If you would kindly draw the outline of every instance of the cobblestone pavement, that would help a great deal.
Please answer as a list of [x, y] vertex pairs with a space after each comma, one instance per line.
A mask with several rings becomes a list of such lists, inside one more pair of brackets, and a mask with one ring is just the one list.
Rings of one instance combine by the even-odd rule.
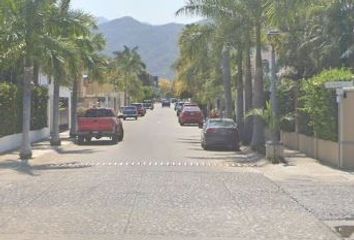
[[125, 239], [129, 240], [154, 239], [188, 240], [193, 239], [218, 240], [235, 239], [322, 239], [326, 240], [340, 239], [329, 227], [319, 220], [277, 184], [266, 177], [260, 170], [266, 164], [257, 156], [231, 152], [212, 151], [208, 152], [202, 150], [199, 141], [200, 130], [195, 127], [179, 127], [174, 112], [170, 109], [157, 108], [144, 118], [137, 121], [124, 122], [126, 136], [123, 142], [118, 145], [110, 145], [106, 142], [98, 142], [85, 146], [68, 145], [53, 152], [47, 153], [34, 160], [31, 168], [21, 167], [12, 157], [2, 156], [0, 160], [0, 239]]
[[262, 169], [266, 176], [270, 178], [276, 184], [286, 191], [292, 198], [319, 219], [335, 230], [342, 233], [342, 235], [350, 239], [354, 239], [354, 174], [351, 172], [340, 171], [318, 163], [316, 160], [308, 158], [303, 155], [293, 151], [288, 151], [288, 163], [275, 166], [269, 165]]

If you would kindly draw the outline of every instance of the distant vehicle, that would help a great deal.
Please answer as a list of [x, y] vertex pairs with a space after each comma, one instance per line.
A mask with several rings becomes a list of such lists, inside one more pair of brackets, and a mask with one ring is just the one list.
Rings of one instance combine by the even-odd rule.
[[118, 142], [123, 140], [124, 134], [123, 125], [120, 119], [116, 116], [115, 112], [111, 109], [103, 108], [91, 108], [93, 109], [88, 109], [85, 113], [83, 117], [78, 117], [78, 130], [77, 134], [78, 140], [78, 144], [82, 144], [85, 142], [89, 143], [93, 138], [100, 139], [103, 137], [110, 137], [113, 144], [117, 144]]
[[137, 120], [139, 115], [138, 112], [138, 108], [135, 106], [126, 106], [122, 108], [122, 114], [121, 119], [122, 117], [124, 121], [125, 120], [129, 118], [135, 118], [133, 119]]
[[177, 104], [176, 102], [175, 108], [177, 115], [178, 117], [181, 112], [183, 108], [184, 102], [178, 102]]
[[214, 119], [208, 119], [205, 123], [203, 128], [201, 140], [201, 144], [202, 148], [206, 150], [210, 149], [214, 147], [218, 147], [227, 148], [232, 150], [239, 151], [240, 150], [239, 143], [239, 136], [238, 129], [236, 123], [232, 119], [222, 118], [216, 118]]
[[148, 109], [153, 110], [154, 109], [154, 105], [152, 101], [153, 100], [144, 100], [144, 101], [143, 105], [145, 109]]
[[177, 99], [175, 98], [171, 98], [171, 103], [173, 103], [173, 104], [177, 102]]
[[163, 101], [162, 99], [162, 107], [170, 107], [171, 106], [171, 102], [168, 100], [164, 99]]
[[146, 112], [146, 110], [143, 105], [142, 103], [134, 103], [130, 105], [135, 106], [136, 106], [138, 111], [139, 116], [143, 116], [141, 117], [145, 116]]
[[185, 102], [180, 106], [178, 107], [177, 112], [177, 116], [179, 116], [182, 111], [183, 111], [184, 107], [198, 107], [198, 105], [194, 103], [186, 102]]
[[186, 107], [183, 107], [183, 109], [179, 116], [179, 122], [181, 126], [184, 126], [186, 124], [198, 124], [198, 125], [201, 129], [203, 126], [204, 117], [202, 112], [199, 107], [195, 106], [190, 106]]

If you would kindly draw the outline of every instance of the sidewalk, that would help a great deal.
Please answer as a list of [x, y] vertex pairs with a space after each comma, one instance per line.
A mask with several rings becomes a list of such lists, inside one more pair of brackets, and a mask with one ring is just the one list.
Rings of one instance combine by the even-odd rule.
[[[61, 148], [67, 147], [73, 144], [69, 137], [69, 131], [60, 134], [62, 141], [61, 146], [55, 147], [51, 146], [49, 140], [47, 140], [32, 144], [32, 159], [29, 160], [29, 163], [32, 165], [44, 164], [53, 163], [54, 158], [48, 159], [44, 158], [45, 155], [50, 154], [58, 154]], [[21, 167], [21, 161], [19, 158], [19, 149], [8, 153], [0, 154], [0, 171], [4, 171], [16, 169]]]
[[349, 172], [336, 169], [330, 167], [322, 164], [317, 160], [307, 157], [303, 154], [297, 151], [286, 150], [286, 163], [275, 165], [269, 164], [258, 169], [271, 180], [296, 201], [311, 213], [341, 235], [346, 239], [354, 239], [354, 172]]

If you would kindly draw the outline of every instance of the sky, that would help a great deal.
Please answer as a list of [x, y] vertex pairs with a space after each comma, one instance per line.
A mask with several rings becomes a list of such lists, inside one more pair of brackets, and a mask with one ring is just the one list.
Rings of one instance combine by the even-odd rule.
[[94, 15], [98, 17], [104, 17], [110, 20], [126, 16], [130, 16], [142, 22], [149, 23], [155, 25], [159, 25], [173, 22], [180, 23], [191, 23], [200, 20], [200, 18], [183, 16], [176, 17], [175, 12], [184, 5], [186, 0], [72, 0], [72, 4], [73, 8], [77, 9], [81, 9]]

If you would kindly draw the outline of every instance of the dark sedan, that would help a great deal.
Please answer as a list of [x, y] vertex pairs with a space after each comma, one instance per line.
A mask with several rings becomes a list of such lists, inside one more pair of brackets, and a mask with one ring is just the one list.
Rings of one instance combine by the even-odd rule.
[[170, 108], [171, 104], [172, 103], [168, 100], [162, 100], [161, 105], [162, 103], [162, 107], [166, 107]]
[[206, 150], [213, 148], [223, 148], [238, 151], [240, 150], [238, 129], [236, 123], [232, 119], [222, 118], [224, 119], [217, 118], [215, 119], [208, 119], [205, 123], [203, 129], [201, 141], [202, 148]]

